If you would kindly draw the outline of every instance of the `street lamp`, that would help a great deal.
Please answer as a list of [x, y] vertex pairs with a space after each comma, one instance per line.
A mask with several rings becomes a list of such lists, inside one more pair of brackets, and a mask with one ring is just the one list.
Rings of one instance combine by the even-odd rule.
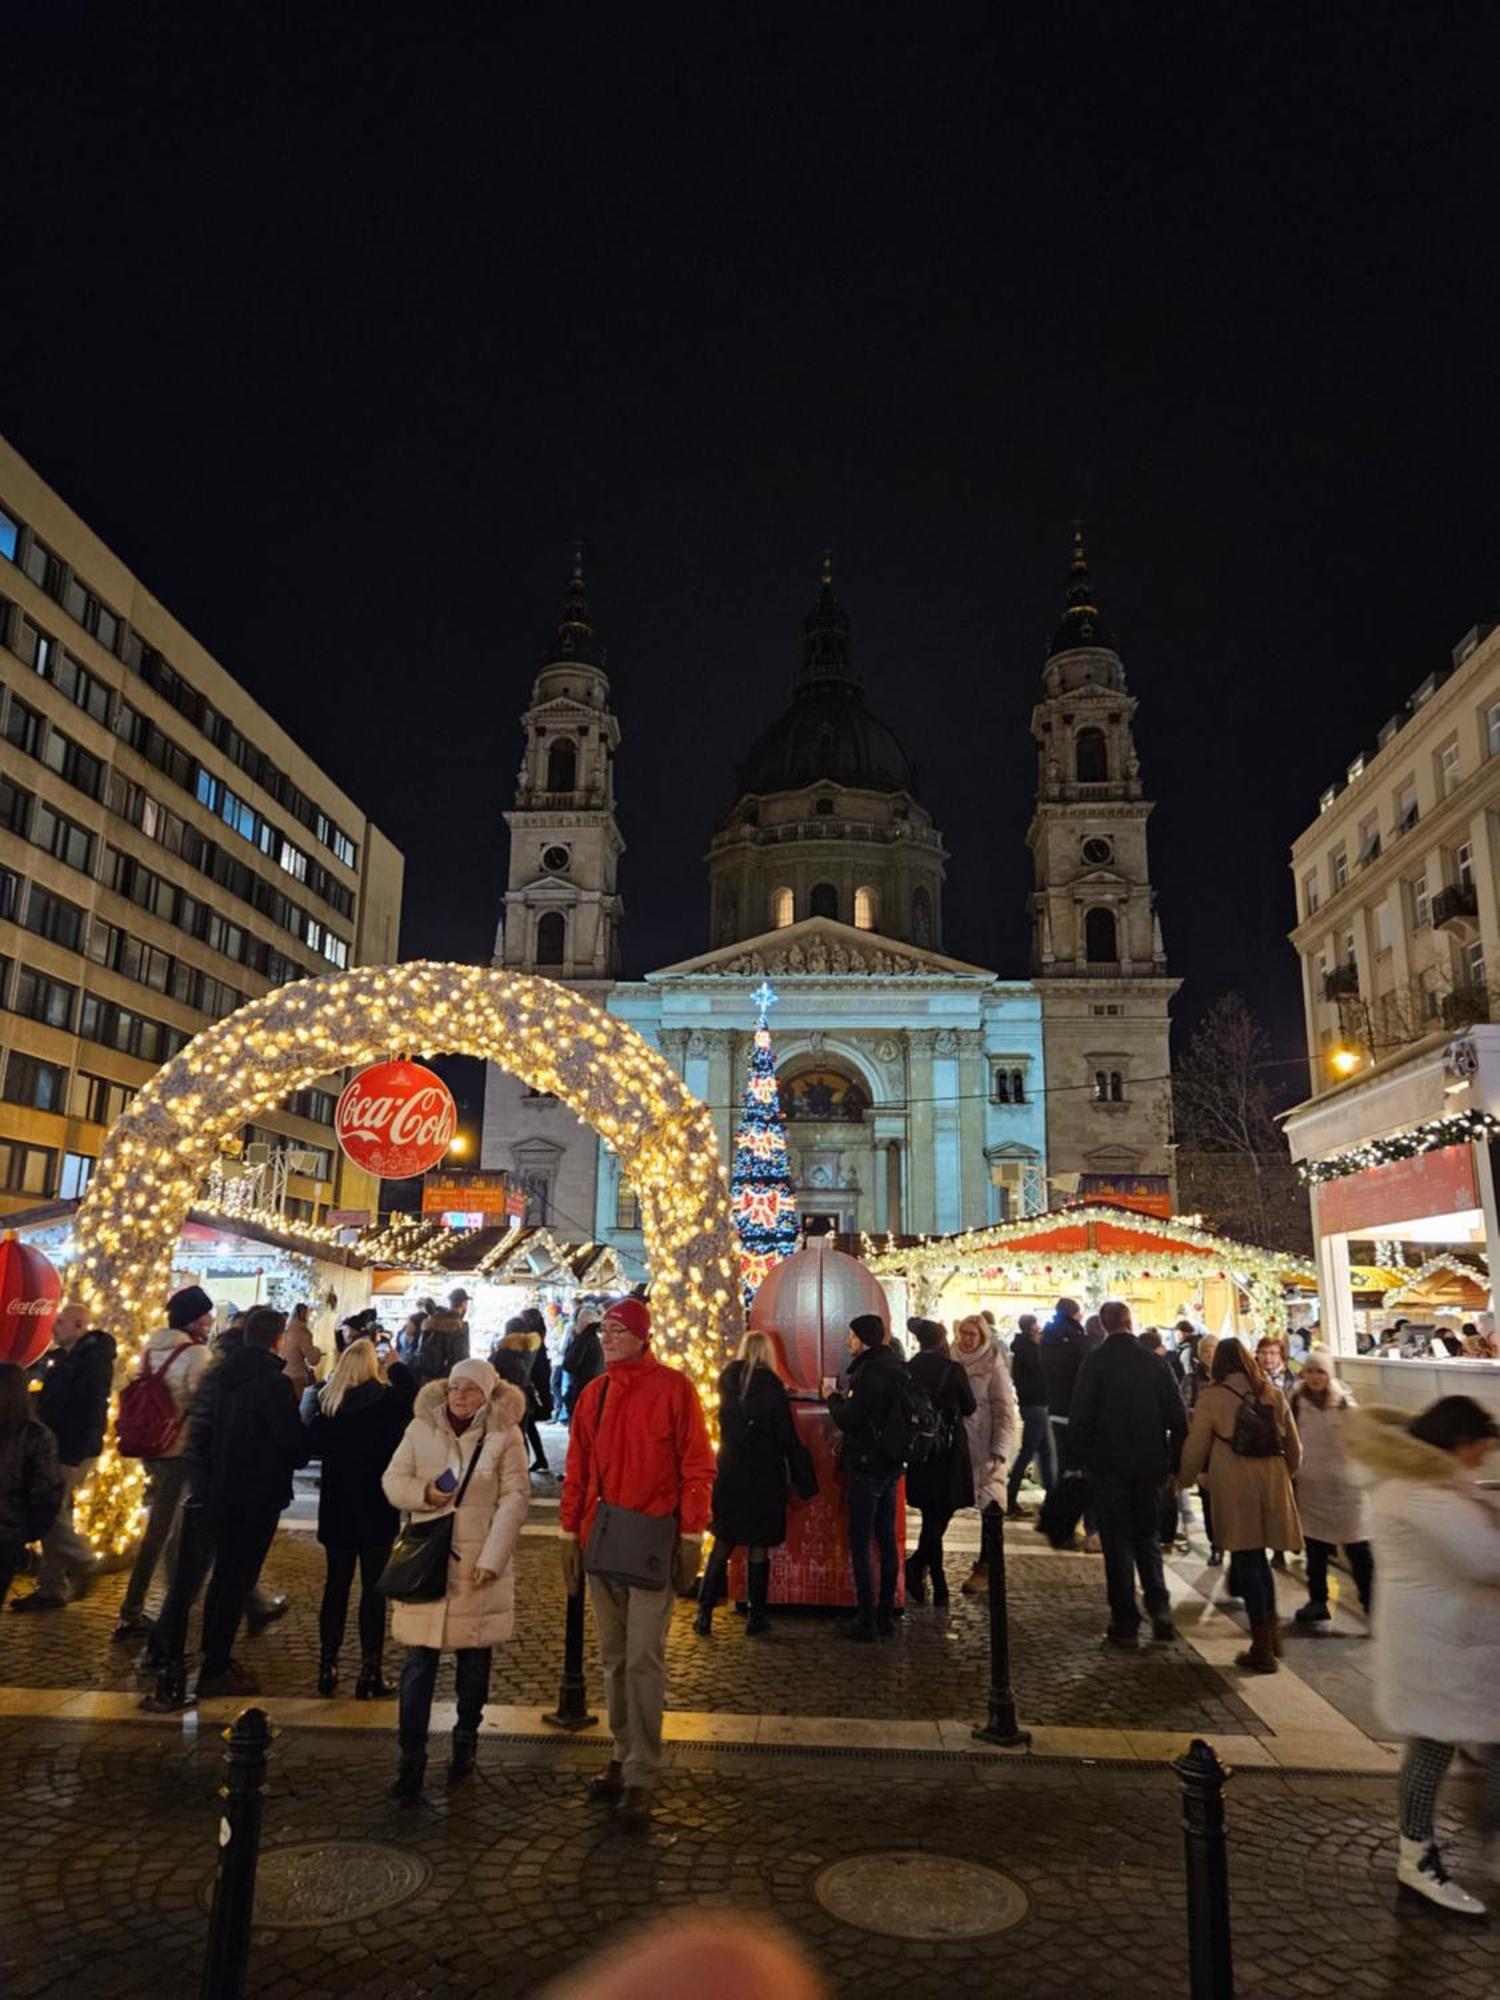
[[1350, 1076], [1361, 1067], [1365, 1060], [1364, 1052], [1352, 1046], [1344, 1045], [1333, 1048], [1329, 1053], [1328, 1060], [1330, 1068], [1336, 1076], [1342, 1079]]
[[449, 1155], [456, 1159], [463, 1158], [469, 1151], [470, 1143], [467, 1137], [461, 1133], [456, 1133], [450, 1142], [448, 1148]]

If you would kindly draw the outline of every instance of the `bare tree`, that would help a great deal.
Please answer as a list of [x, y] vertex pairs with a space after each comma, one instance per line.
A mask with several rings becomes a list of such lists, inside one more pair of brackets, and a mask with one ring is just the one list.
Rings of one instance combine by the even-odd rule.
[[1269, 1082], [1270, 1058], [1266, 1036], [1240, 995], [1233, 993], [1218, 998], [1195, 1030], [1175, 1072], [1173, 1084], [1179, 1192], [1186, 1205], [1201, 1209], [1210, 1223], [1230, 1236], [1270, 1247], [1304, 1251], [1310, 1242], [1308, 1204], [1297, 1182], [1283, 1135], [1276, 1121]]

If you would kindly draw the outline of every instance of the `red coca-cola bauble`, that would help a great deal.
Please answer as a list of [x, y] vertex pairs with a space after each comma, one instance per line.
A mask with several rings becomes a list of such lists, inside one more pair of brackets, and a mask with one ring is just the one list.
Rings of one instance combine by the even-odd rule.
[[823, 1379], [836, 1376], [848, 1363], [849, 1321], [858, 1314], [873, 1313], [890, 1329], [890, 1307], [879, 1281], [856, 1259], [822, 1245], [817, 1238], [812, 1245], [775, 1265], [757, 1291], [748, 1314], [752, 1328], [780, 1333], [788, 1382], [805, 1393], [819, 1395]]
[[341, 1150], [357, 1167], [385, 1179], [402, 1179], [425, 1172], [442, 1161], [456, 1132], [457, 1108], [448, 1087], [438, 1075], [420, 1064], [398, 1061], [376, 1065], [361, 1072], [345, 1088], [336, 1107], [335, 1130]]
[[46, 1256], [12, 1236], [0, 1243], [0, 1360], [26, 1368], [40, 1358], [50, 1344], [61, 1293], [61, 1278]]

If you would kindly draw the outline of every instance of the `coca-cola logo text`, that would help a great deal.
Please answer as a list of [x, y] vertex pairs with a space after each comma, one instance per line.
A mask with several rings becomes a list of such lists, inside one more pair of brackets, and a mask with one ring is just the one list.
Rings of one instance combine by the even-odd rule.
[[424, 1172], [442, 1160], [456, 1131], [456, 1105], [447, 1087], [435, 1073], [418, 1064], [401, 1062], [378, 1065], [355, 1077], [340, 1096], [335, 1119], [336, 1136], [344, 1153], [358, 1166], [383, 1178], [403, 1178]]
[[38, 1297], [30, 1299], [15, 1298], [8, 1301], [5, 1306], [6, 1313], [14, 1315], [41, 1316], [55, 1311], [57, 1303], [55, 1298]]

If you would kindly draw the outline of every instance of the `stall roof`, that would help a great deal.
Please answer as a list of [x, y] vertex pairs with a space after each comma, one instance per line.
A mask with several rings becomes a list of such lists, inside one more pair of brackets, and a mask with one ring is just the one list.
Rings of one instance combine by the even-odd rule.
[[1308, 1267], [1301, 1258], [1213, 1234], [1182, 1218], [1159, 1220], [1134, 1210], [1096, 1201], [951, 1235], [920, 1238], [861, 1239], [861, 1255], [875, 1274], [901, 1275], [916, 1268], [945, 1266], [956, 1270], [1002, 1258], [1054, 1255], [1160, 1256], [1167, 1252], [1217, 1261], [1235, 1269], [1274, 1270], [1283, 1281]]
[[[357, 1247], [337, 1243], [334, 1232], [321, 1229], [311, 1234], [260, 1211], [253, 1215], [233, 1215], [196, 1205], [189, 1210], [183, 1234], [201, 1230], [218, 1239], [231, 1239], [278, 1249], [306, 1257], [357, 1269], [366, 1267], [371, 1260], [360, 1254]], [[4, 1216], [3, 1227], [21, 1234], [70, 1222], [81, 1204], [78, 1198], [45, 1203]]]

